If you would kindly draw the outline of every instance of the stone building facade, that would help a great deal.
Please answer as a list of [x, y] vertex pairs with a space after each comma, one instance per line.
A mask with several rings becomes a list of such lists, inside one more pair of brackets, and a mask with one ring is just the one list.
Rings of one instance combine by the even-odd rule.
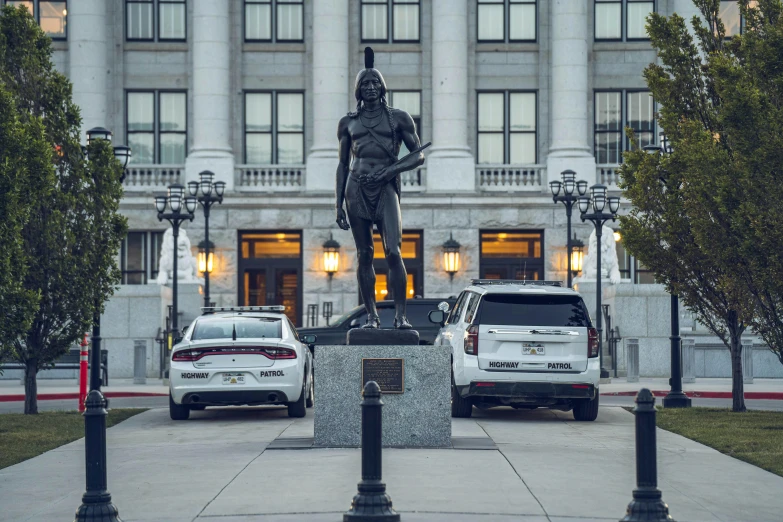
[[[212, 208], [209, 233], [217, 253], [211, 279], [211, 300], [218, 305], [283, 304], [296, 324], [306, 325], [309, 306], [330, 303], [336, 316], [358, 305], [353, 238], [335, 225], [334, 186], [337, 163], [336, 122], [356, 105], [352, 89], [367, 44], [375, 50], [375, 62], [386, 78], [391, 105], [406, 109], [415, 119], [422, 142], [433, 141], [423, 168], [404, 175], [401, 200], [410, 296], [443, 297], [457, 294], [473, 277], [566, 279], [566, 218], [564, 206], [554, 204], [547, 184], [569, 168], [591, 184], [600, 183], [619, 194], [617, 168], [627, 143], [622, 128], [631, 125], [645, 142], [658, 141], [653, 105], [642, 76], [643, 67], [657, 59], [644, 33], [644, 18], [651, 10], [690, 17], [696, 12], [691, 0], [72, 0], [28, 0], [5, 3], [28, 4], [54, 40], [56, 66], [72, 80], [75, 101], [82, 109], [84, 130], [101, 125], [113, 131], [115, 142], [133, 146], [121, 208], [132, 230], [120, 253], [125, 285], [154, 284], [160, 238], [167, 225], [158, 221], [152, 198], [171, 184], [197, 180], [200, 171], [209, 170], [227, 184], [224, 203]], [[623, 277], [637, 283], [652, 282], [650, 277], [617, 243]], [[453, 276], [445, 271], [442, 245], [451, 237], [460, 243], [460, 268]], [[324, 271], [324, 242], [332, 236], [340, 245], [339, 269], [332, 277]], [[184, 225], [194, 246], [205, 237], [201, 208], [193, 222]], [[585, 242], [591, 229], [574, 216], [574, 235]], [[385, 295], [384, 260], [377, 260], [379, 298]], [[736, 16], [727, 2], [726, 20]]]

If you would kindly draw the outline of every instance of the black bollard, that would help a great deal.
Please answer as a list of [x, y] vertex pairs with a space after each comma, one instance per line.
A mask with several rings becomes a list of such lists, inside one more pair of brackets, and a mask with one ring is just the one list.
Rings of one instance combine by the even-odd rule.
[[106, 433], [106, 422], [108, 402], [99, 390], [91, 390], [85, 401], [86, 410], [84, 414], [85, 420], [86, 491], [83, 495], [82, 503], [76, 511], [74, 522], [122, 522], [118, 514], [118, 510], [112, 503], [111, 495], [107, 488]]
[[661, 492], [657, 487], [656, 413], [654, 404], [656, 400], [649, 389], [643, 388], [638, 393], [635, 401], [637, 405], [634, 409], [635, 417], [636, 443], [636, 464], [637, 486], [633, 493], [633, 500], [629, 503], [625, 517], [619, 522], [646, 522], [669, 521], [674, 522], [669, 513], [668, 506], [663, 502]]
[[383, 405], [380, 388], [375, 381], [368, 381], [364, 388], [362, 406], [362, 480], [358, 484], [358, 493], [353, 499], [349, 511], [343, 515], [343, 522], [400, 522], [400, 516], [392, 507], [392, 502], [386, 491], [386, 485], [382, 481], [382, 409]]

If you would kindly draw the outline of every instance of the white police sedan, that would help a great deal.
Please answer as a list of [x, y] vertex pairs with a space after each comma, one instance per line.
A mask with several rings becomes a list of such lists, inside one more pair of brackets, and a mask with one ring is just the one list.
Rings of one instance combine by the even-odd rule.
[[316, 341], [315, 335], [303, 335], [301, 340], [295, 327], [283, 312], [283, 306], [205, 308], [204, 313], [187, 328], [182, 339], [172, 349], [169, 377], [170, 383], [170, 417], [174, 420], [187, 420], [191, 410], [202, 410], [208, 406], [251, 405], [287, 405], [289, 417], [305, 417], [307, 408], [313, 405], [313, 368], [311, 351], [308, 346]]

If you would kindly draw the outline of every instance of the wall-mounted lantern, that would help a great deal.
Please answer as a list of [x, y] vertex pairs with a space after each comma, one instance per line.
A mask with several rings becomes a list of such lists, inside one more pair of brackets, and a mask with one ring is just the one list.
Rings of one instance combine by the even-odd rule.
[[461, 246], [460, 243], [453, 239], [453, 235], [450, 233], [450, 238], [442, 245], [444, 266], [445, 271], [450, 275], [450, 279], [453, 280], [454, 274], [459, 271], [461, 262], [460, 255], [460, 250]]
[[333, 237], [330, 232], [330, 237], [323, 245], [323, 251], [324, 269], [331, 279], [335, 273], [339, 271], [339, 253], [340, 245]]
[[574, 237], [571, 241], [572, 252], [571, 253], [571, 269], [573, 274], [577, 275], [581, 272], [583, 267], [584, 251], [584, 243], [578, 239], [574, 235]]

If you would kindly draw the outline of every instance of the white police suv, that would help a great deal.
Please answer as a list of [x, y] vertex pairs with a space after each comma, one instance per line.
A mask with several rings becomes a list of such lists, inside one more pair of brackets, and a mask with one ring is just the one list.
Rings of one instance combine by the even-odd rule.
[[430, 313], [430, 320], [443, 325], [433, 344], [450, 346], [452, 350], [452, 417], [471, 417], [473, 405], [480, 408], [506, 405], [518, 408], [548, 407], [565, 411], [572, 410], [575, 420], [594, 421], [598, 414], [600, 368], [598, 356], [598, 335], [581, 296], [571, 289], [561, 288], [558, 281], [475, 280], [462, 292], [450, 313], [446, 305]]
[[170, 417], [174, 420], [187, 420], [191, 410], [201, 410], [208, 406], [245, 405], [287, 405], [289, 417], [305, 417], [307, 408], [313, 405], [313, 368], [311, 351], [308, 346], [316, 341], [315, 335], [304, 335], [300, 339], [295, 327], [283, 312], [284, 306], [264, 306], [256, 307], [204, 308], [204, 313], [187, 328], [181, 341], [173, 347], [169, 374], [170, 386]]

